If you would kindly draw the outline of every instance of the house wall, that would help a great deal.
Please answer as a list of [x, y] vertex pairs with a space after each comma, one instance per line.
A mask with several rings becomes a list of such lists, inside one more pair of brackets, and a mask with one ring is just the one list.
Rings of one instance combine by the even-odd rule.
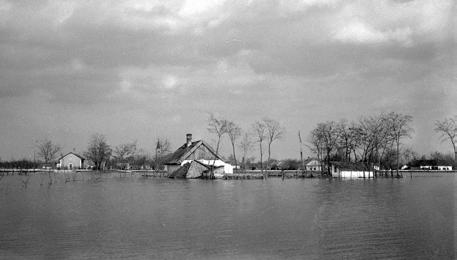
[[313, 160], [309, 162], [305, 165], [306, 169], [306, 170], [311, 171], [321, 171], [321, 166], [319, 162], [320, 161], [314, 160]]
[[353, 171], [343, 170], [335, 169], [337, 170], [332, 170], [332, 177], [343, 178], [373, 178], [374, 176], [374, 175], [373, 171]]
[[83, 168], [83, 164], [81, 158], [73, 154], [69, 154], [65, 156], [59, 161], [59, 163], [61, 168], [70, 168], [70, 164], [71, 164], [73, 169]]
[[[221, 160], [211, 160], [199, 159], [198, 161], [204, 164], [209, 165], [220, 166], [224, 166], [223, 169], [224, 169], [224, 173], [229, 174], [233, 174], [233, 169], [234, 167], [230, 164], [226, 163]], [[185, 160], [181, 165], [191, 161], [192, 160]]]

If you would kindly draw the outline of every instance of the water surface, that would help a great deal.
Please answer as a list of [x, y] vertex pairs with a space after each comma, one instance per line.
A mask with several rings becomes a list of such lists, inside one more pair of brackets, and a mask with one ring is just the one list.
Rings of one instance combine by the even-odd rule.
[[6, 176], [0, 182], [0, 259], [90, 259], [135, 258], [162, 259], [443, 259], [454, 259], [456, 254], [455, 245], [455, 216], [457, 179], [451, 174], [444, 174], [433, 177], [421, 177], [397, 179], [343, 180], [309, 179], [280, 179], [231, 181], [217, 180], [176, 180], [133, 176], [125, 177], [114, 174], [91, 177], [76, 174], [68, 177], [55, 176], [50, 186], [48, 175], [38, 175], [31, 177], [25, 188], [26, 176]]

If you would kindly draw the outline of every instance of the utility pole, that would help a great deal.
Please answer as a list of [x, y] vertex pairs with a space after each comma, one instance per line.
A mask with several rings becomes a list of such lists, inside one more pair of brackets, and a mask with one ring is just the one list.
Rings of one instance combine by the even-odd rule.
[[298, 131], [298, 134], [300, 146], [300, 152], [301, 166], [303, 171], [304, 166], [303, 155], [303, 151], [302, 146], [303, 148], [302, 141], [300, 131]]
[[159, 166], [158, 159], [159, 152], [160, 154], [161, 152], [161, 144], [159, 138], [157, 140], [155, 152], [155, 170], [157, 171]]

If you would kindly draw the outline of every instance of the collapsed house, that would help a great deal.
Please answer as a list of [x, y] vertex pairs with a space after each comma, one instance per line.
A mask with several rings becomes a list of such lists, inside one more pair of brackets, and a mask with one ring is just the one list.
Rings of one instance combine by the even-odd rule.
[[233, 166], [224, 162], [218, 154], [207, 143], [202, 140], [192, 141], [192, 134], [186, 134], [186, 143], [184, 144], [175, 151], [165, 163], [165, 169], [167, 172], [169, 177], [174, 178], [204, 178], [221, 177], [225, 174], [233, 174]]

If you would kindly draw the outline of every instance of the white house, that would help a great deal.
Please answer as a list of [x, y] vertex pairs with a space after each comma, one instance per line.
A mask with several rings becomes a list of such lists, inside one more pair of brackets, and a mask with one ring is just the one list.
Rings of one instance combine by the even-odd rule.
[[58, 160], [58, 163], [56, 164], [57, 168], [62, 169], [79, 169], [84, 168], [84, 166], [85, 158], [75, 153], [71, 152], [70, 152], [65, 155], [61, 156]]
[[321, 171], [322, 167], [322, 166], [321, 162], [317, 159], [313, 158], [309, 158], [304, 161], [306, 171]]

